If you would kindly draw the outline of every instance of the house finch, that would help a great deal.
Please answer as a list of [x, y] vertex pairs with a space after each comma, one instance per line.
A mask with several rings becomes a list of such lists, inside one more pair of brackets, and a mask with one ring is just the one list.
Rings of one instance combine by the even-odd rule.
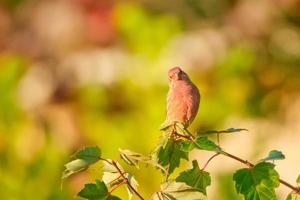
[[[168, 126], [177, 122], [181, 123], [186, 128], [191, 124], [195, 117], [198, 111], [200, 100], [200, 94], [198, 89], [192, 82], [187, 75], [182, 69], [178, 67], [173, 67], [175, 68], [170, 69], [168, 73], [169, 79], [169, 84], [170, 88], [167, 97], [167, 117], [166, 121], [163, 126]], [[163, 127], [160, 129], [164, 129]]]

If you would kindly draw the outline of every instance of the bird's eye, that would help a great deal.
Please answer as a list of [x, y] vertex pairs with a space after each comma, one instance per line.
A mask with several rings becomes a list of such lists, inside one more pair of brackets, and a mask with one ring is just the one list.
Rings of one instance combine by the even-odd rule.
[[178, 77], [180, 78], [182, 74], [182, 71], [179, 71], [177, 74]]

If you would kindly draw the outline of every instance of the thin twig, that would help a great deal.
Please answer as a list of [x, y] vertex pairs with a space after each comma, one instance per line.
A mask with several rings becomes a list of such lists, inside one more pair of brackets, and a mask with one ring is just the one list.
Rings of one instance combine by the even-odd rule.
[[233, 159], [238, 161], [248, 166], [249, 167], [254, 167], [254, 164], [253, 164], [246, 160], [240, 158], [227, 152], [223, 151], [222, 150], [222, 154]]
[[124, 180], [123, 182], [119, 183], [117, 186], [112, 189], [111, 190], [109, 193], [109, 195], [111, 195], [113, 191], [120, 187], [121, 185], [125, 184]]
[[186, 131], [190, 137], [192, 141], [193, 140], [195, 139], [195, 136], [190, 132], [186, 129], [183, 130]]
[[110, 161], [106, 159], [102, 158], [98, 158], [101, 160], [102, 160], [115, 167], [116, 169], [122, 177], [127, 185], [130, 189], [132, 191], [142, 200], [144, 200], [144, 199], [134, 188], [130, 183], [127, 177], [124, 176], [124, 172], [122, 172], [122, 171], [118, 166], [116, 162], [114, 160]]
[[180, 134], [176, 132], [174, 134], [177, 136], [184, 138], [189, 140], [193, 138], [189, 135], [186, 135]]
[[112, 164], [117, 170], [123, 178], [125, 181], [125, 182], [132, 192], [133, 191], [141, 200], [145, 200], [144, 199], [134, 188], [130, 183], [127, 177], [125, 177], [123, 173], [119, 167], [118, 166], [116, 162], [114, 161], [112, 161]]
[[[238, 157], [233, 155], [226, 152], [222, 152], [222, 154], [233, 159], [245, 164], [246, 165], [250, 167], [252, 167], [255, 165], [246, 160], [244, 160]], [[281, 179], [279, 179], [279, 182], [284, 185], [288, 187], [297, 193], [300, 194], [300, 187], [298, 187], [294, 186], [287, 182]]]
[[122, 177], [120, 174], [119, 176], [108, 183], [107, 185], [110, 185]]
[[214, 155], [210, 157], [201, 170], [204, 171], [207, 166], [211, 160], [220, 154], [221, 153], [218, 153], [214, 154]]
[[106, 162], [111, 165], [113, 165], [113, 163], [106, 159], [100, 157], [99, 159]]

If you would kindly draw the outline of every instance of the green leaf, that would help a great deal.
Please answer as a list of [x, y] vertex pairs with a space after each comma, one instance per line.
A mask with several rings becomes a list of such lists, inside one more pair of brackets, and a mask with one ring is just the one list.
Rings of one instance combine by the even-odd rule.
[[247, 129], [241, 128], [229, 128], [220, 132], [222, 133], [222, 132], [226, 133], [230, 133], [244, 131], [249, 131]]
[[210, 140], [206, 137], [198, 137], [196, 138], [194, 143], [196, 148], [209, 151], [221, 152], [221, 148], [212, 141]]
[[244, 195], [245, 200], [277, 200], [274, 188], [279, 187], [279, 177], [278, 173], [274, 169], [274, 165], [270, 163], [262, 162], [251, 168], [244, 168], [237, 171], [235, 173], [233, 176], [233, 180], [235, 181], [235, 185], [237, 192]]
[[206, 198], [203, 193], [199, 192], [199, 191], [192, 188], [184, 183], [175, 182], [174, 180], [171, 180], [167, 182], [162, 184], [161, 186], [161, 190], [160, 191], [153, 194], [151, 198], [151, 200], [202, 200], [206, 199]]
[[91, 183], [87, 184], [86, 183], [84, 187], [77, 195], [86, 199], [93, 200], [105, 200], [108, 193], [108, 190], [104, 182], [102, 182], [98, 180], [96, 180], [96, 184]]
[[158, 156], [158, 163], [164, 167], [168, 168], [167, 169], [167, 176], [169, 176], [174, 170], [174, 169], [178, 167], [180, 163], [180, 159], [183, 159], [188, 160], [188, 153], [181, 150], [181, 146], [180, 144], [182, 140], [174, 141], [176, 140], [170, 139], [169, 139], [165, 145], [160, 147], [160, 148], [158, 151], [157, 158]]
[[199, 167], [197, 160], [193, 160], [192, 165], [193, 163], [193, 168], [185, 171], [181, 173], [180, 174], [176, 179], [177, 182], [183, 182], [195, 189], [201, 192], [206, 195], [206, 187], [210, 185], [211, 183], [211, 179], [209, 173], [205, 171], [200, 170]]
[[300, 184], [300, 175], [299, 175], [296, 180], [297, 183]]
[[[230, 128], [223, 130], [219, 131], [215, 130], [211, 130], [205, 131], [204, 134], [216, 134], [220, 133], [218, 134], [223, 133], [231, 133], [243, 131], [248, 131], [247, 129], [239, 128]], [[204, 133], [199, 133], [199, 134], [203, 134]]]
[[86, 169], [92, 164], [93, 164], [99, 160], [101, 156], [101, 151], [97, 146], [95, 147], [86, 147], [79, 150], [72, 156], [75, 159], [69, 162], [70, 163], [65, 164], [65, 170], [64, 170], [62, 178], [66, 178], [71, 175], [75, 173]]
[[191, 151], [195, 148], [195, 145], [192, 141], [188, 140], [184, 140], [180, 142], [180, 149], [185, 152], [189, 153]]
[[285, 159], [285, 155], [280, 151], [276, 150], [273, 150], [269, 152], [268, 156], [261, 160], [262, 161], [277, 160], [281, 160]]
[[122, 200], [122, 199], [116, 196], [111, 196], [107, 197], [107, 200]]
[[300, 195], [293, 192], [289, 193], [289, 194], [286, 199], [287, 200], [300, 200]]
[[99, 147], [95, 146], [96, 147], [87, 147], [83, 148], [76, 152], [73, 156], [74, 157], [78, 159], [82, 159], [86, 161], [91, 164], [97, 162], [101, 156], [101, 149], [100, 151]]

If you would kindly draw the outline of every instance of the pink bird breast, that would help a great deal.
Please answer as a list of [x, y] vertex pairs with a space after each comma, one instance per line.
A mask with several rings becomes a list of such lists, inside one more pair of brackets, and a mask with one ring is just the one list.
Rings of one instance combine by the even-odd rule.
[[[200, 100], [200, 94], [198, 89], [191, 81], [186, 74], [182, 79], [178, 80], [171, 80], [170, 88], [167, 97], [167, 122], [178, 122], [183, 123], [184, 126], [187, 127], [190, 125], [196, 116], [198, 111]], [[179, 69], [185, 74], [178, 66], [169, 70], [169, 73], [175, 72]]]

